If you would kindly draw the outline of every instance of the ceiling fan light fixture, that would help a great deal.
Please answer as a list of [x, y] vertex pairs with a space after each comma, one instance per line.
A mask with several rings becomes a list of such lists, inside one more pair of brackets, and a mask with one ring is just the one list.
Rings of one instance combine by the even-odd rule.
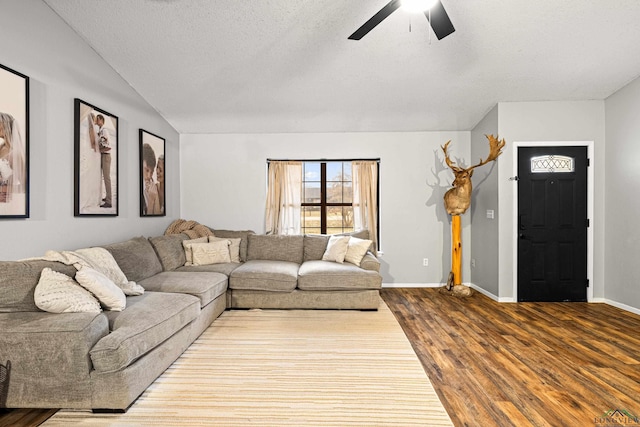
[[433, 7], [437, 2], [437, 0], [401, 0], [401, 8], [406, 11], [412, 13], [423, 13], [427, 11]]

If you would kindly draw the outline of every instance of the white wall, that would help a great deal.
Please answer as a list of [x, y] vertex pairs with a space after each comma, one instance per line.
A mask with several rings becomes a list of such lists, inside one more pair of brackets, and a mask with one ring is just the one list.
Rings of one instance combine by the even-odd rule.
[[[497, 163], [503, 161], [502, 156], [497, 161], [475, 169], [473, 177], [473, 186], [472, 203], [470, 211], [471, 219], [471, 256], [475, 261], [475, 267], [471, 267], [471, 282], [493, 297], [498, 298], [499, 235], [498, 226], [498, 178]], [[496, 105], [471, 132], [471, 160], [470, 164], [486, 157], [489, 151], [489, 144], [485, 135], [498, 135], [498, 109]], [[487, 210], [494, 210], [494, 219], [487, 218]]]
[[516, 249], [513, 243], [515, 213], [513, 207], [515, 181], [508, 180], [516, 174], [513, 163], [516, 142], [575, 141], [594, 141], [595, 152], [591, 162], [595, 174], [594, 185], [594, 197], [595, 211], [591, 223], [594, 228], [594, 277], [590, 277], [594, 299], [604, 298], [605, 278], [604, 272], [605, 194], [605, 124], [604, 101], [576, 101], [574, 102], [511, 102], [498, 104], [498, 132], [501, 138], [505, 138], [508, 144], [498, 162], [498, 177], [499, 265], [499, 298], [505, 301], [515, 298], [513, 287], [514, 282], [513, 253]]
[[[72, 31], [44, 2], [32, 0], [20, 1], [0, 0], [1, 19], [0, 36], [2, 43], [0, 63], [30, 77], [30, 219], [0, 219], [0, 259], [9, 260], [41, 255], [48, 249], [69, 249], [118, 241], [137, 235], [154, 235], [162, 233], [171, 220], [179, 217], [179, 138], [177, 132], [154, 110], [107, 64]], [[74, 100], [76, 96], [119, 117], [119, 217], [75, 218], [73, 206], [74, 148], [73, 123]], [[166, 138], [167, 176], [167, 217], [139, 218], [139, 203], [138, 132], [139, 127]]]
[[606, 155], [607, 186], [606, 197], [603, 202], [605, 206], [606, 224], [605, 228], [606, 236], [604, 244], [606, 277], [605, 297], [607, 301], [624, 308], [633, 307], [640, 313], [640, 286], [637, 281], [640, 276], [640, 265], [638, 258], [640, 243], [640, 232], [637, 225], [640, 212], [640, 142], [640, 122], [637, 115], [640, 110], [640, 79], [637, 79], [606, 100], [606, 136], [607, 140]]
[[[444, 209], [442, 197], [453, 179], [452, 173], [443, 163], [440, 146], [450, 139], [453, 158], [469, 159], [469, 132], [410, 132], [406, 133], [354, 133], [181, 135], [181, 173], [182, 199], [181, 210], [183, 218], [195, 220], [215, 228], [252, 229], [259, 233], [264, 233], [264, 211], [266, 196], [266, 159], [380, 158], [380, 223], [383, 279], [385, 283], [410, 284], [443, 283], [450, 270], [450, 231], [449, 218]], [[470, 241], [469, 218], [463, 221], [463, 259], [469, 259], [470, 246], [464, 243]], [[463, 281], [471, 275], [466, 262], [463, 271]], [[422, 267], [422, 258], [429, 258], [430, 267]]]

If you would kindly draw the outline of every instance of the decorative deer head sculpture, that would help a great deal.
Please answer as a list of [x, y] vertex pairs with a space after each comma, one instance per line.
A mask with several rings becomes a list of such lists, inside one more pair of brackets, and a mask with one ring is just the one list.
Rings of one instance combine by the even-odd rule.
[[445, 208], [450, 215], [461, 215], [467, 210], [471, 203], [472, 185], [471, 177], [475, 168], [483, 165], [491, 161], [495, 161], [501, 153], [505, 143], [505, 139], [500, 140], [492, 135], [486, 135], [490, 146], [490, 152], [488, 156], [484, 161], [482, 158], [478, 164], [465, 168], [457, 166], [449, 157], [447, 150], [451, 141], [448, 141], [445, 145], [441, 147], [445, 155], [445, 160], [450, 169], [454, 172], [455, 178], [452, 184], [454, 188], [447, 191], [444, 196]]

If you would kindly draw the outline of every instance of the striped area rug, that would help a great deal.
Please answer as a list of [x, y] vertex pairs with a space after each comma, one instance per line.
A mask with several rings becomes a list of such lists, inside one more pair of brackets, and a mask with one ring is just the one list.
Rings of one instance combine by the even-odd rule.
[[47, 421], [44, 426], [338, 426], [452, 426], [451, 421], [434, 390], [406, 336], [385, 303], [381, 300], [378, 312], [315, 310], [234, 310], [224, 312], [180, 358], [152, 384], [125, 414], [94, 414], [83, 411], [60, 411]]

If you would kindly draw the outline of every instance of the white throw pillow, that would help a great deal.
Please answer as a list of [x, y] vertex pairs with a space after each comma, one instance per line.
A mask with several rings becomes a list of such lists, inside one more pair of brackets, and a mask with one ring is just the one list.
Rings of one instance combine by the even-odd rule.
[[[126, 276], [111, 253], [107, 250], [101, 247], [93, 247], [89, 248], [79, 249], [75, 251], [75, 254], [82, 257], [88, 262], [88, 266], [103, 274], [118, 286], [123, 286], [129, 282]], [[75, 267], [79, 270], [78, 266]]]
[[191, 245], [193, 260], [193, 265], [203, 265], [221, 263], [227, 263], [231, 262], [229, 252], [229, 243], [228, 239], [223, 239], [225, 240], [208, 243], [195, 243]]
[[48, 268], [44, 268], [34, 292], [34, 300], [37, 307], [44, 311], [55, 313], [70, 313], [81, 312], [98, 313], [102, 312], [99, 301], [88, 291], [83, 288], [72, 278], [62, 273], [56, 272]]
[[208, 242], [208, 236], [203, 237], [189, 240], [184, 240], [182, 243], [185, 251], [185, 255], [186, 259], [185, 266], [189, 266], [193, 265], [193, 261], [192, 250], [191, 246], [196, 243], [204, 243]]
[[362, 260], [371, 246], [372, 242], [371, 240], [362, 239], [351, 236], [348, 243], [348, 248], [344, 260], [355, 265], [360, 266]]
[[345, 256], [348, 248], [349, 236], [338, 236], [332, 235], [328, 242], [327, 247], [323, 255], [322, 260], [327, 261], [332, 261], [340, 263], [344, 263]]
[[209, 242], [214, 242], [219, 241], [226, 240], [230, 242], [229, 248], [229, 252], [231, 261], [229, 262], [239, 263], [241, 262], [240, 255], [240, 248], [241, 238], [222, 238], [213, 236], [209, 236]]
[[112, 311], [122, 311], [126, 306], [126, 297], [122, 289], [116, 285], [113, 281], [100, 272], [88, 267], [83, 267], [76, 273], [75, 278], [78, 284], [93, 294], [99, 301], [104, 309]]

